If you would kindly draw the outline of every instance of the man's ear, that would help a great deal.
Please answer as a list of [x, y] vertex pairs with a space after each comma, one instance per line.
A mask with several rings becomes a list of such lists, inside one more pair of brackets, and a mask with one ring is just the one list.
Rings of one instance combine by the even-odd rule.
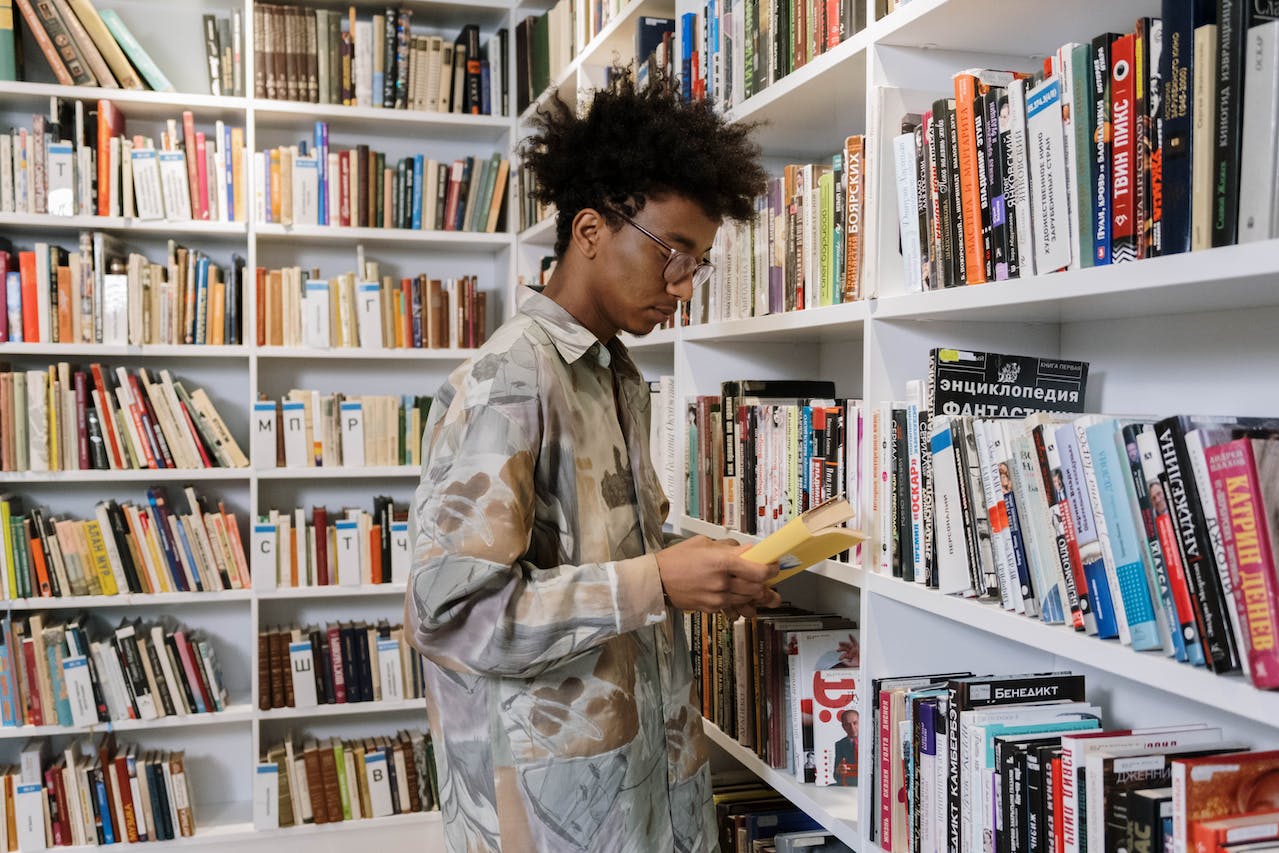
[[602, 214], [592, 208], [583, 208], [573, 219], [570, 234], [570, 247], [574, 249], [586, 259], [591, 260], [596, 258], [600, 250], [601, 242], [609, 231], [608, 225]]

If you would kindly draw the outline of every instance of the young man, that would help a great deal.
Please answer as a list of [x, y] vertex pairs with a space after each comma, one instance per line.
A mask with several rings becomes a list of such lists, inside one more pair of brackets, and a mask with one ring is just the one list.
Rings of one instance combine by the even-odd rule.
[[456, 851], [704, 851], [717, 849], [706, 750], [680, 610], [741, 613], [780, 602], [766, 582], [778, 569], [742, 560], [740, 545], [697, 537], [665, 548], [662, 527], [668, 508], [649, 455], [650, 392], [616, 333], [647, 334], [676, 310], [710, 274], [707, 254], [723, 217], [748, 218], [767, 180], [747, 128], [726, 125], [707, 104], [685, 104], [662, 79], [639, 93], [625, 76], [597, 95], [588, 114], [578, 119], [560, 104], [538, 116], [539, 131], [525, 146], [524, 163], [537, 179], [541, 200], [554, 203], [558, 212], [555, 272], [543, 293], [529, 293], [518, 312], [470, 362], [457, 369], [435, 399], [423, 441], [423, 476], [414, 500], [414, 561], [405, 610], [415, 646], [425, 655], [428, 704], [448, 847]]

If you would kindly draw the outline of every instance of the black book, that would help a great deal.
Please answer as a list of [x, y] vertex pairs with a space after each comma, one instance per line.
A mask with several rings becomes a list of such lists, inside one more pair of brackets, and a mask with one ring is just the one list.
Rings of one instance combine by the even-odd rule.
[[335, 699], [332, 682], [332, 676], [327, 649], [327, 643], [323, 634], [317, 629], [312, 629], [306, 634], [311, 646], [318, 704], [334, 704]]
[[436, 217], [435, 216], [436, 230], [444, 230], [444, 221], [450, 172], [448, 164], [439, 162], [437, 176]]
[[957, 113], [954, 100], [948, 99], [945, 112], [947, 143], [946, 147], [949, 163], [949, 179], [948, 188], [951, 212], [950, 224], [952, 251], [953, 273], [952, 286], [963, 286], [967, 285], [967, 253], [965, 249], [965, 231], [963, 219], [963, 203], [960, 183]]
[[85, 411], [90, 463], [90, 467], [95, 470], [104, 470], [111, 469], [100, 421], [96, 407], [89, 405]]
[[174, 672], [179, 687], [182, 691], [186, 701], [186, 706], [194, 712], [198, 707], [195, 700], [195, 692], [199, 686], [190, 684], [181, 663], [181, 657], [173, 633], [166, 630], [165, 635], [165, 651], [169, 658], [170, 665]]
[[1001, 676], [981, 676], [954, 679], [948, 682], [947, 742], [952, 746], [948, 751], [946, 817], [949, 849], [960, 849], [960, 750], [954, 746], [959, 744], [959, 721], [961, 713], [976, 708], [1062, 701], [1082, 701], [1084, 697], [1084, 676], [1065, 672], [1054, 672]]
[[1011, 139], [1012, 125], [1009, 118], [1009, 98], [1004, 90], [999, 96], [995, 106], [998, 121], [996, 125], [999, 138], [998, 150], [1002, 184], [1003, 208], [1007, 278], [1020, 278], [1022, 247], [1018, 246], [1017, 235], [1018, 216], [1030, 216], [1030, 210], [1019, 210], [1014, 183], [1014, 156]]
[[991, 544], [991, 529], [984, 494], [984, 488], [976, 445], [976, 438], [971, 417], [956, 417], [951, 420], [961, 508], [964, 520], [964, 532], [967, 551], [971, 588], [980, 595], [998, 595], [998, 578], [994, 566]]
[[352, 638], [353, 629], [350, 624], [339, 623], [339, 632], [341, 655], [341, 666], [343, 673], [347, 704], [364, 701], [361, 686], [357, 681], [357, 676], [356, 672], [358, 664]]
[[893, 497], [892, 516], [892, 542], [891, 563], [894, 576], [914, 582], [913, 550], [908, 547], [910, 525], [909, 508], [909, 448], [906, 440], [907, 430], [907, 413], [905, 409], [893, 407], [890, 433], [890, 459], [892, 463], [892, 482], [890, 492]]
[[934, 102], [928, 126], [927, 140], [929, 149], [930, 168], [936, 176], [937, 198], [933, 210], [934, 222], [933, 233], [937, 251], [935, 262], [934, 289], [953, 286], [956, 282], [955, 277], [951, 223], [954, 217], [950, 192], [951, 178], [949, 163], [949, 137], [947, 131], [947, 99], [940, 99]]
[[466, 74], [465, 78], [462, 113], [480, 114], [482, 110], [482, 68], [480, 34], [478, 24], [466, 24], [457, 41], [465, 43], [467, 48]]
[[373, 667], [377, 665], [376, 652], [370, 653], [369, 642], [369, 630], [367, 624], [362, 622], [355, 627], [353, 639], [359, 661], [361, 685], [361, 691], [365, 701], [373, 701], [375, 697], [373, 687]]
[[[1110, 133], [1094, 133], [1092, 155], [1089, 166], [1093, 191], [1091, 203], [1094, 213], [1093, 231], [1088, 242], [1093, 248], [1093, 265], [1107, 265], [1111, 263], [1111, 246], [1112, 218], [1111, 214], [1112, 140]], [[1094, 37], [1091, 47], [1092, 63], [1091, 74], [1094, 109], [1090, 122], [1094, 128], [1111, 126], [1111, 73], [1112, 47], [1119, 34], [1107, 32]]]
[[986, 281], [994, 281], [992, 234], [992, 216], [991, 205], [992, 197], [990, 151], [987, 146], [989, 135], [988, 130], [987, 93], [980, 93], [974, 98], [972, 103], [978, 186], [978, 204], [980, 208], [984, 265]]
[[1028, 834], [1025, 807], [1028, 801], [1026, 771], [1027, 758], [1031, 751], [1060, 744], [1060, 736], [1024, 735], [1007, 737], [996, 737], [994, 742], [996, 758], [997, 788], [1001, 819], [995, 827], [995, 853], [1021, 853], [1028, 850], [1026, 839]]
[[1041, 849], [1044, 772], [1045, 764], [1042, 757], [1045, 747], [1027, 750], [1023, 761], [1024, 797], [1024, 826], [1018, 842], [1024, 845], [1018, 849], [1031, 853], [1040, 853]]
[[156, 753], [156, 760], [147, 764], [150, 782], [149, 788], [153, 792], [156, 808], [154, 809], [156, 824], [158, 840], [171, 840], [175, 837], [169, 798], [164, 775], [160, 762], [167, 759], [167, 753]]
[[1128, 816], [1127, 833], [1127, 850], [1131, 853], [1162, 853], [1166, 848], [1165, 825], [1172, 823], [1172, 787], [1138, 789], [1127, 792], [1124, 796], [1126, 812]]
[[1163, 138], [1161, 153], [1163, 199], [1162, 204], [1161, 231], [1164, 255], [1191, 251], [1192, 155], [1193, 115], [1193, 60], [1194, 30], [1203, 25], [1214, 22], [1215, 6], [1213, 0], [1162, 0], [1163, 42], [1160, 57], [1160, 76], [1162, 84]]
[[175, 716], [179, 711], [170, 691], [171, 686], [165, 676], [160, 657], [161, 650], [157, 649], [151, 639], [149, 632], [140, 629], [137, 640], [141, 650], [147, 655], [159, 694], [159, 701], [165, 716]]
[[1160, 98], [1158, 67], [1159, 52], [1162, 46], [1162, 22], [1159, 18], [1143, 17], [1136, 21], [1137, 68], [1144, 71], [1144, 76], [1136, 77], [1137, 179], [1137, 224], [1138, 258], [1159, 256], [1160, 238], [1156, 202], [1160, 197], [1158, 186], [1161, 180], [1158, 152], [1161, 121], [1158, 117]]
[[990, 280], [1003, 280], [1010, 277], [1008, 263], [1011, 234], [1008, 224], [1005, 167], [1005, 157], [1001, 147], [1001, 135], [999, 121], [1000, 102], [1006, 98], [1005, 89], [993, 86], [990, 91], [980, 95], [980, 102], [985, 114], [984, 124], [985, 134], [979, 143], [984, 145], [991, 222], [990, 235]]
[[530, 73], [530, 41], [532, 30], [532, 18], [527, 18], [517, 23], [515, 29], [516, 55], [515, 71], [516, 111], [522, 114], [534, 98], [531, 92]]
[[380, 98], [384, 109], [395, 109], [395, 85], [397, 69], [397, 31], [398, 13], [396, 8], [387, 6], [384, 11], [385, 21], [385, 31], [383, 57], [383, 78], [382, 91], [372, 93], [373, 98]]
[[[149, 689], [136, 644], [133, 640], [133, 635], [122, 637], [117, 633], [113, 637], [113, 648], [119, 660], [124, 678], [126, 694], [129, 698], [135, 712], [141, 718], [140, 707], [150, 695]], [[128, 626], [122, 622], [122, 628]]]
[[987, 417], [1018, 417], [1040, 411], [1079, 413], [1084, 411], [1088, 363], [1062, 359], [937, 348], [930, 352], [926, 408], [937, 414], [957, 414]]
[[387, 759], [386, 764], [391, 795], [393, 814], [402, 814], [402, 806], [407, 809], [408, 803], [401, 804], [398, 787], [398, 774], [396, 766], [394, 745], [387, 739], [382, 739], [383, 746]]

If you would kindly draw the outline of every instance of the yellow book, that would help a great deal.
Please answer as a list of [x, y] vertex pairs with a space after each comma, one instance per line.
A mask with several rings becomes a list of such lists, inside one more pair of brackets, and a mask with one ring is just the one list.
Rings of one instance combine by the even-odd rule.
[[865, 533], [840, 526], [853, 516], [853, 509], [841, 495], [808, 510], [741, 555], [746, 559], [761, 563], [779, 562], [780, 566], [779, 574], [768, 582], [773, 585], [857, 545], [866, 539]]
[[3, 544], [7, 586], [7, 599], [18, 599], [14, 543], [11, 525], [11, 514], [9, 498], [0, 498], [0, 540]]
[[243, 180], [243, 163], [245, 145], [243, 128], [233, 128], [231, 132], [231, 145], [233, 196], [233, 208], [232, 219], [236, 222], [246, 222], [246, 191]]
[[48, 428], [48, 439], [49, 447], [48, 452], [49, 472], [62, 470], [60, 452], [58, 410], [61, 404], [57, 370], [55, 366], [50, 365], [48, 369], [49, 373], [49, 380], [47, 384], [48, 394], [46, 405]]
[[92, 520], [85, 523], [89, 551], [102, 593], [106, 595], [116, 595], [119, 591], [117, 587], [100, 525], [97, 520]]

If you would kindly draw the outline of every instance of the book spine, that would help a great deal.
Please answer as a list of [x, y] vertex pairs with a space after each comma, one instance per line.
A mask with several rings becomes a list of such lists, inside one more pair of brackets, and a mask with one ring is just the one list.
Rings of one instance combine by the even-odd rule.
[[1112, 263], [1121, 263], [1137, 259], [1137, 206], [1135, 202], [1136, 176], [1136, 118], [1135, 87], [1136, 71], [1134, 66], [1135, 36], [1130, 34], [1115, 40], [1110, 70], [1112, 93], [1111, 113], [1113, 145], [1112, 174]]

